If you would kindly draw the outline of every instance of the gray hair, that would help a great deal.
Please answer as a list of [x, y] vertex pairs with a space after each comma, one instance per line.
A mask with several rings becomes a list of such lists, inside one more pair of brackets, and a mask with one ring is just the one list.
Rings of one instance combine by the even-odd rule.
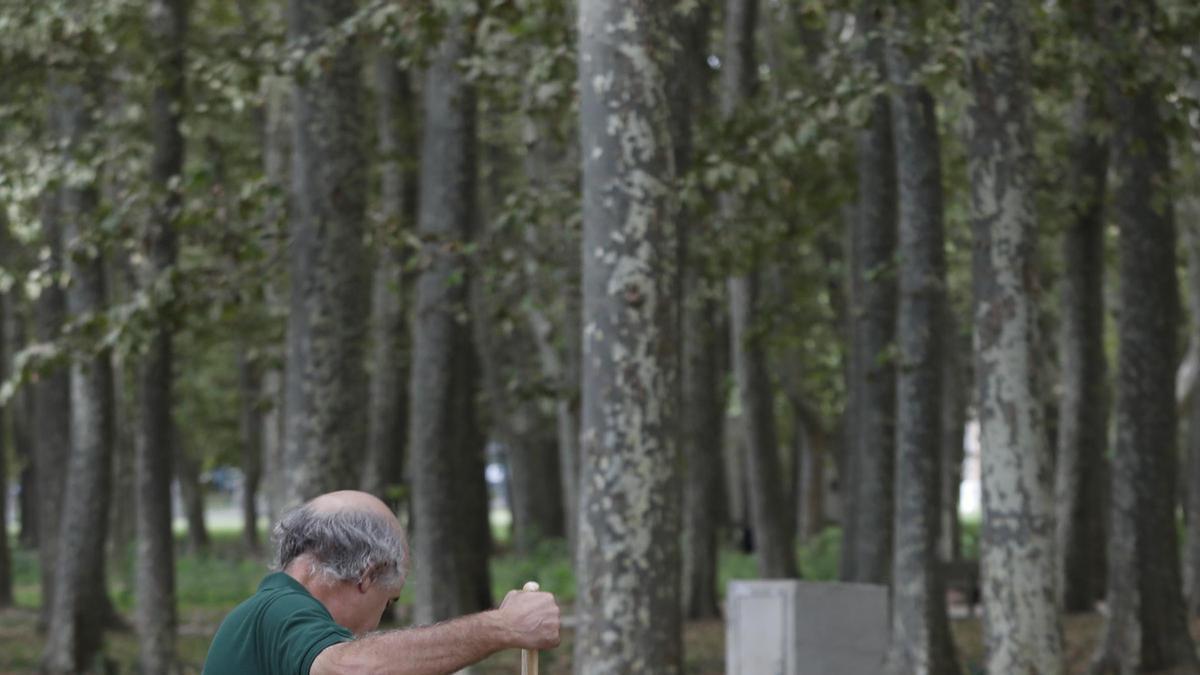
[[356, 582], [367, 577], [397, 589], [402, 585], [407, 573], [407, 550], [403, 535], [386, 517], [368, 511], [354, 510], [322, 511], [305, 504], [287, 511], [273, 529], [273, 537], [276, 543], [276, 568], [282, 570], [302, 555], [309, 554], [313, 560], [312, 572], [331, 582], [347, 581]]

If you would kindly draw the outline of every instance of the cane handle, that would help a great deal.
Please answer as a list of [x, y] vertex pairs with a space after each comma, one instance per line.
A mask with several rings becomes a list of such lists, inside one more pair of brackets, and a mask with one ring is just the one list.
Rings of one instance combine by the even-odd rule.
[[[538, 675], [539, 665], [539, 654], [537, 650], [522, 650], [522, 675]], [[538, 591], [540, 587], [538, 583], [534, 581], [530, 581], [525, 584], [522, 589], [524, 591]]]

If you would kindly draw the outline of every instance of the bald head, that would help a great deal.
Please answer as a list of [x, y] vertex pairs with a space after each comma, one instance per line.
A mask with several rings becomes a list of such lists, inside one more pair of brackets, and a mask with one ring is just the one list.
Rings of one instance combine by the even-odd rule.
[[367, 493], [356, 491], [339, 491], [322, 495], [284, 514], [274, 530], [277, 547], [277, 566], [285, 570], [297, 560], [307, 559], [316, 574], [330, 582], [357, 581], [369, 577], [397, 587], [403, 584], [407, 566], [407, 549], [400, 523], [388, 507], [379, 499]]
[[308, 502], [308, 506], [316, 513], [331, 513], [353, 511], [359, 511], [365, 513], [373, 513], [391, 520], [398, 529], [400, 525], [391, 510], [382, 500], [366, 492], [351, 490], [344, 490], [327, 493], [314, 498]]

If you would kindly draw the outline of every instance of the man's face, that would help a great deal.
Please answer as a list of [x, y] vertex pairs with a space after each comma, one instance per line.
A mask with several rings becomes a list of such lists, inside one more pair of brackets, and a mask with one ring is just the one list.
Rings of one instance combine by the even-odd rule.
[[346, 590], [347, 595], [342, 617], [335, 617], [336, 621], [358, 636], [371, 632], [377, 628], [388, 605], [397, 599], [401, 586], [378, 583], [374, 578], [368, 578], [355, 585], [348, 584]]

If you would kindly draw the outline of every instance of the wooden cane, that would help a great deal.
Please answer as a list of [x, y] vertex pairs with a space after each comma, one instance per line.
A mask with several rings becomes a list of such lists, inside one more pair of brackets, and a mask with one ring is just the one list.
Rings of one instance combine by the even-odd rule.
[[[522, 650], [522, 675], [538, 675], [539, 665], [539, 654], [537, 650], [527, 650]], [[534, 581], [529, 581], [523, 587], [522, 591], [538, 591], [540, 587], [538, 583]]]

